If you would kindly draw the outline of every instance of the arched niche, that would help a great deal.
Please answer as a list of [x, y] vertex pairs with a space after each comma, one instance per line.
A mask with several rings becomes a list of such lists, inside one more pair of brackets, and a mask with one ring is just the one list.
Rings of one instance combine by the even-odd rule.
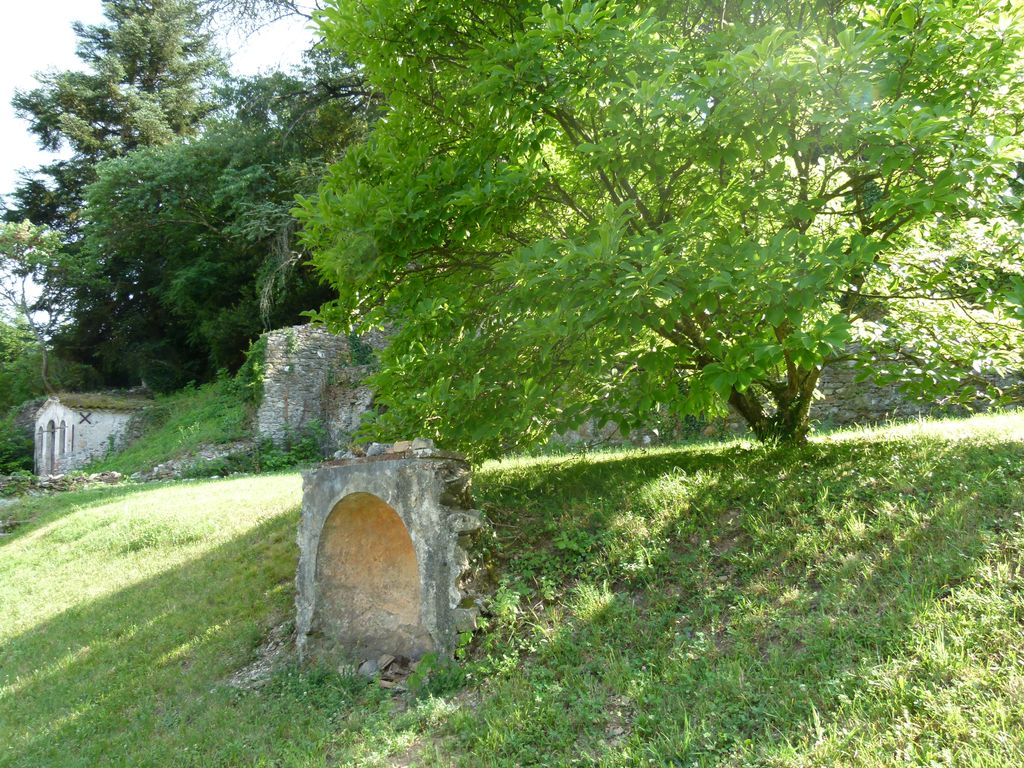
[[304, 473], [303, 501], [298, 530], [299, 559], [296, 577], [296, 645], [301, 660], [348, 663], [377, 658], [385, 654], [418, 658], [431, 651], [447, 657], [453, 655], [460, 633], [471, 631], [476, 625], [477, 607], [467, 588], [469, 558], [463, 546], [481, 525], [479, 513], [471, 508], [470, 467], [462, 456], [430, 448], [408, 450], [378, 457], [332, 462]]
[[316, 613], [314, 623], [317, 631], [358, 658], [372, 658], [386, 653], [416, 658], [433, 649], [433, 641], [423, 622], [420, 571], [412, 538], [402, 519], [390, 505], [372, 493], [356, 492], [343, 497], [328, 515], [320, 535], [316, 560]]
[[62, 457], [66, 454], [66, 422], [62, 419], [59, 424], [58, 453]]

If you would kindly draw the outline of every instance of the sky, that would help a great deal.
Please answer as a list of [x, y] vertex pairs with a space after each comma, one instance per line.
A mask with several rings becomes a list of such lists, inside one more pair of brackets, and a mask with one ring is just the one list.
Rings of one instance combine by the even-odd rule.
[[[75, 37], [70, 25], [76, 20], [93, 25], [103, 21], [101, 0], [44, 0], [34, 3], [11, 0], [0, 0], [0, 197], [10, 193], [16, 185], [19, 169], [34, 169], [52, 157], [39, 151], [25, 121], [16, 116], [10, 102], [15, 90], [35, 87], [34, 74], [49, 69], [62, 70], [78, 68], [81, 63], [74, 55]], [[299, 62], [302, 52], [311, 45], [313, 36], [304, 19], [290, 17], [252, 34], [227, 29], [221, 36], [220, 45], [231, 57], [232, 70], [239, 75], [284, 68]]]

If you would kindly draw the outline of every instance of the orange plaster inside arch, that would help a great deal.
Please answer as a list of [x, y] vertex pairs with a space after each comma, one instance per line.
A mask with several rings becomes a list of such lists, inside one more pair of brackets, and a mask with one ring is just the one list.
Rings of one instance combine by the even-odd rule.
[[430, 636], [423, 626], [421, 614], [421, 585], [414, 546], [406, 526], [393, 508], [377, 496], [367, 493], [354, 493], [338, 502], [326, 520], [319, 540], [316, 567], [317, 596], [314, 623], [325, 639], [348, 655], [360, 658], [372, 657], [386, 653], [417, 658], [434, 648]]

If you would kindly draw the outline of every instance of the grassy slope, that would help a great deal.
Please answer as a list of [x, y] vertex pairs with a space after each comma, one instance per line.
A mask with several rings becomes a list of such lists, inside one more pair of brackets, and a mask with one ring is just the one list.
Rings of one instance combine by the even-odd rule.
[[186, 388], [172, 394], [159, 396], [146, 412], [147, 420], [145, 438], [131, 443], [124, 451], [112, 455], [90, 465], [88, 471], [117, 471], [127, 474], [150, 469], [160, 463], [195, 451], [203, 445], [226, 443], [250, 437], [249, 426], [250, 415], [236, 394], [231, 391], [232, 381], [222, 380], [195, 388]]
[[1024, 763], [1024, 414], [839, 435], [783, 455], [737, 444], [502, 462], [478, 472], [476, 497], [495, 527], [488, 545], [499, 587], [490, 626], [474, 641], [464, 689], [435, 698], [408, 699], [333, 673], [284, 667], [259, 691], [236, 692], [224, 681], [250, 660], [268, 629], [291, 614], [299, 478], [287, 475], [128, 489], [103, 489], [23, 502], [17, 513], [30, 522], [0, 541], [0, 766], [188, 765], [771, 765], [1019, 765]]

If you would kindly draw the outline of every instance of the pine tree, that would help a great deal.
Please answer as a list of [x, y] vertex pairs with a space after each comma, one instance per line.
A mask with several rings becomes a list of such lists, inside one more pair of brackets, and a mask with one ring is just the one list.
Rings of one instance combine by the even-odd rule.
[[26, 219], [61, 230], [72, 242], [78, 238], [85, 187], [95, 179], [95, 164], [139, 148], [167, 143], [176, 138], [194, 134], [199, 121], [213, 109], [208, 82], [224, 68], [194, 0], [105, 0], [106, 23], [99, 25], [74, 24], [78, 39], [77, 54], [87, 69], [48, 73], [38, 76], [39, 87], [16, 93], [12, 102], [18, 114], [27, 120], [42, 149], [54, 152], [69, 148], [72, 156], [46, 164], [25, 176], [13, 195], [5, 217], [13, 222]]

